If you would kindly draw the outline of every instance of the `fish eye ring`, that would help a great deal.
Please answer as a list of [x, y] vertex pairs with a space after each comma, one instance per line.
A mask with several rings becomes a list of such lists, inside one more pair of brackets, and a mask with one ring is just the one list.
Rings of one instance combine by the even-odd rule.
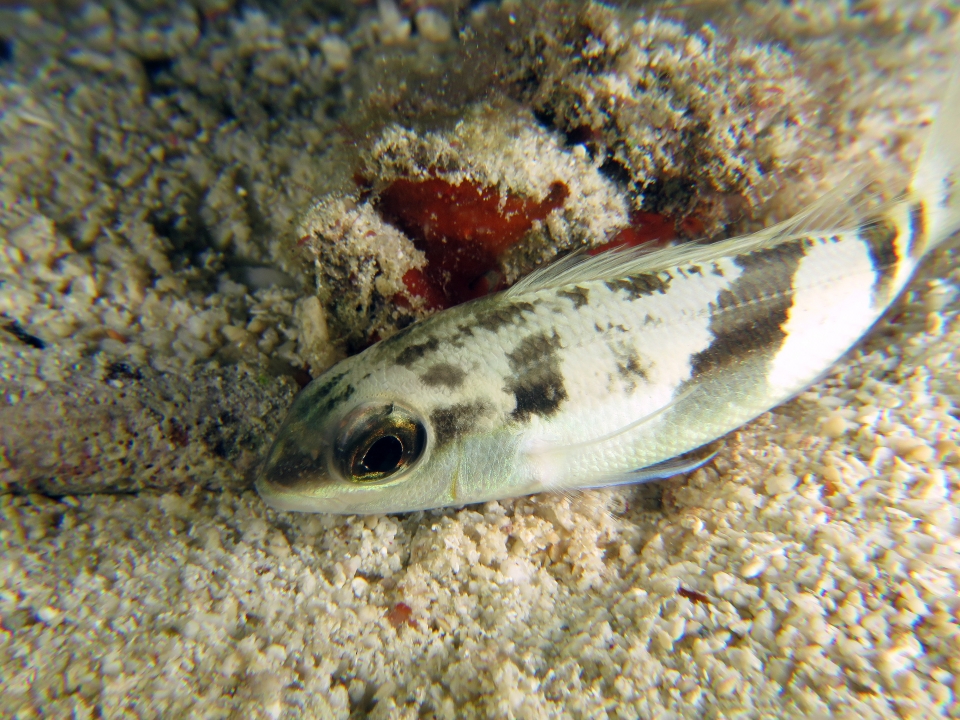
[[342, 429], [334, 446], [334, 458], [342, 477], [351, 482], [366, 483], [385, 479], [412, 467], [422, 456], [426, 446], [426, 427], [413, 413], [395, 404], [366, 404], [350, 413], [341, 424]]

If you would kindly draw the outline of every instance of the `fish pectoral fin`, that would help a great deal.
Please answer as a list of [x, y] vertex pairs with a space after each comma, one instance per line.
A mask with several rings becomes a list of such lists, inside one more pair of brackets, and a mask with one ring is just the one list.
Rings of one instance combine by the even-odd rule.
[[723, 445], [722, 440], [718, 440], [673, 458], [611, 478], [582, 489], [596, 489], [623, 485], [644, 483], [668, 478], [680, 474], [691, 472], [704, 466], [716, 457]]

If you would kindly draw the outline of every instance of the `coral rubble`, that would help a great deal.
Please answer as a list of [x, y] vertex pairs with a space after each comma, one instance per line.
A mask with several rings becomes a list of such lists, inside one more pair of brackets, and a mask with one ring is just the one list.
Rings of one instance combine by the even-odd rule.
[[12, 717], [705, 717], [957, 717], [960, 670], [957, 517], [960, 465], [956, 256], [940, 252], [879, 331], [811, 391], [735, 433], [712, 465], [667, 483], [566, 496], [547, 495], [400, 517], [341, 518], [272, 512], [249, 489], [249, 479], [296, 389], [343, 355], [445, 306], [509, 283], [563, 252], [659, 241], [706, 239], [778, 221], [835, 184], [857, 163], [907, 177], [957, 46], [957, 7], [935, 0], [649, 3], [619, 8], [598, 3], [435, 0], [361, 2], [95, 1], [0, 5], [0, 709]]

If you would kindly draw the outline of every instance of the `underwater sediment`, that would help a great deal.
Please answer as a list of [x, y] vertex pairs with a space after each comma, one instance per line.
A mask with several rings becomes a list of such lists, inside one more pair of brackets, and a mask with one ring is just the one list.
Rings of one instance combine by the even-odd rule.
[[121, 715], [134, 703], [145, 714], [521, 716], [786, 715], [949, 716], [958, 710], [956, 331], [951, 323], [956, 272], [952, 254], [940, 252], [879, 332], [814, 389], [731, 436], [715, 464], [659, 487], [539, 497], [405, 517], [338, 519], [270, 513], [248, 487], [253, 472], [297, 388], [338, 359], [444, 307], [501, 287], [570, 249], [727, 237], [787, 217], [857, 167], [895, 183], [908, 177], [956, 49], [956, 9], [937, 3], [737, 3], [670, 9], [573, 3], [244, 4], [207, 0], [192, 3], [97, 3], [0, 10], [0, 386], [0, 585], [0, 688], [13, 715]]

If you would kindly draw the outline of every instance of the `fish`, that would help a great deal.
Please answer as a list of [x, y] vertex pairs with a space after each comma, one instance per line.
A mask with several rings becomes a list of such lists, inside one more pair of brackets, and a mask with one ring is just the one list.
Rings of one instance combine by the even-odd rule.
[[960, 229], [960, 82], [955, 77], [948, 85], [906, 193], [885, 203], [860, 202], [862, 188], [846, 182], [792, 219], [755, 233], [710, 244], [688, 244], [650, 252], [613, 250], [592, 257], [569, 256], [531, 274], [507, 290], [435, 314], [341, 362], [316, 378], [296, 397], [259, 472], [255, 487], [266, 504], [278, 510], [348, 514], [401, 513], [557, 491], [650, 481], [694, 469], [712, 457], [711, 443], [792, 397], [818, 379], [867, 332], [902, 291], [925, 255]]

